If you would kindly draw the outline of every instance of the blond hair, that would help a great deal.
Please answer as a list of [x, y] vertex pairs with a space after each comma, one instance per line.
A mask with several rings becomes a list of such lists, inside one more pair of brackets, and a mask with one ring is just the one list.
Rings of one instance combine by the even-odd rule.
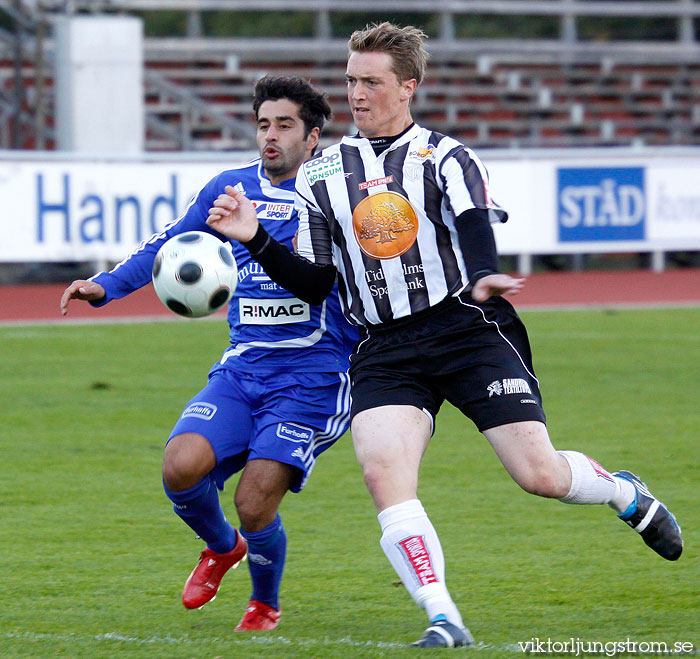
[[418, 87], [423, 80], [429, 55], [423, 46], [423, 42], [429, 37], [420, 29], [412, 26], [399, 27], [387, 21], [379, 24], [375, 23], [368, 24], [364, 29], [353, 32], [348, 41], [349, 52], [385, 52], [391, 56], [393, 63], [392, 70], [401, 83], [411, 79], [415, 79]]

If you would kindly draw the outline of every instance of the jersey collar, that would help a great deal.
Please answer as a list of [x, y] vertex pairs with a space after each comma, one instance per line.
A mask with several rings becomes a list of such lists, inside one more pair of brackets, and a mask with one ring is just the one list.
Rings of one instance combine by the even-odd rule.
[[[398, 147], [410, 141], [419, 135], [422, 129], [415, 122], [410, 126], [391, 143], [382, 153], [385, 153]], [[360, 137], [358, 134], [354, 136], [343, 136], [341, 143], [360, 148], [368, 148], [374, 151], [371, 140], [367, 138]]]
[[258, 176], [260, 183], [261, 192], [268, 197], [273, 198], [293, 198], [295, 186], [295, 178], [288, 179], [284, 181], [278, 186], [273, 185], [265, 173], [262, 163], [262, 159], [258, 159]]

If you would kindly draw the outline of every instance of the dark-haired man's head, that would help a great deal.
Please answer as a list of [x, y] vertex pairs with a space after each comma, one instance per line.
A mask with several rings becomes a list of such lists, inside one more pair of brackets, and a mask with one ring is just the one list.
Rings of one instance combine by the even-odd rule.
[[324, 95], [316, 90], [306, 81], [297, 77], [281, 77], [265, 76], [256, 83], [253, 104], [257, 128], [257, 142], [265, 172], [273, 184], [295, 177], [300, 165], [312, 155], [317, 146], [321, 130], [326, 120], [330, 118], [331, 111]]

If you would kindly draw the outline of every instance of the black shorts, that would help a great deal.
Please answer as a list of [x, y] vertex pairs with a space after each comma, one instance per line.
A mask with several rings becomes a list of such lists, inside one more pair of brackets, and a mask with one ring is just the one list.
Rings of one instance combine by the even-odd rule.
[[411, 405], [424, 410], [434, 419], [444, 400], [448, 401], [474, 422], [480, 431], [512, 422], [535, 420], [545, 422], [538, 381], [535, 377], [527, 331], [512, 306], [502, 297], [493, 298], [485, 303], [476, 304], [467, 293], [458, 298], [451, 298], [427, 310], [409, 317], [368, 329], [367, 336], [359, 342], [351, 358], [352, 398], [352, 417], [364, 410], [387, 405]]

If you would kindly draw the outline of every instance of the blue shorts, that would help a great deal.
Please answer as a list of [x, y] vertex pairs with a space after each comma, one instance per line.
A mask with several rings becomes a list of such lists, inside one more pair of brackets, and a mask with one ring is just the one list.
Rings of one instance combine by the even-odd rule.
[[314, 467], [316, 458], [333, 444], [348, 429], [350, 414], [350, 381], [347, 373], [331, 373], [251, 374], [225, 369], [212, 372], [206, 387], [190, 400], [171, 432], [169, 439], [181, 433], [197, 433], [204, 436], [210, 443], [216, 456], [216, 467], [212, 472], [218, 488], [223, 490], [224, 482], [233, 474], [241, 470], [248, 460], [261, 458], [289, 464], [299, 469], [299, 477], [290, 490], [300, 492]]

